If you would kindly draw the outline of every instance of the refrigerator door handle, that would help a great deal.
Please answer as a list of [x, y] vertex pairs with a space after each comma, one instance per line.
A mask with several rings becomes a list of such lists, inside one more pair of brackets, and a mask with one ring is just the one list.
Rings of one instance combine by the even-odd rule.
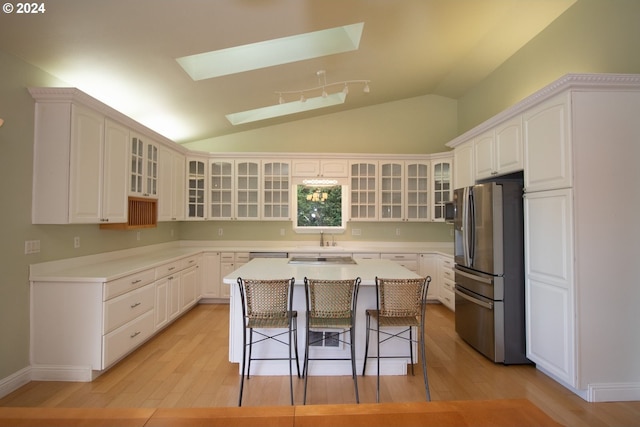
[[462, 224], [462, 236], [463, 252], [464, 260], [466, 267], [471, 265], [470, 261], [469, 246], [470, 231], [469, 212], [470, 192], [469, 187], [465, 187], [463, 193], [463, 201]]
[[473, 266], [475, 258], [476, 234], [476, 222], [475, 201], [474, 192], [472, 187], [469, 191], [468, 204], [468, 224], [469, 236], [468, 251], [469, 261], [468, 266]]
[[463, 298], [472, 303], [480, 306], [487, 309], [492, 310], [493, 310], [493, 303], [483, 301], [473, 297], [464, 292], [463, 292], [456, 287], [455, 290], [455, 294]]
[[493, 280], [491, 279], [482, 277], [468, 273], [457, 268], [455, 268], [455, 274], [471, 279], [475, 281], [484, 283], [492, 285], [493, 284]]

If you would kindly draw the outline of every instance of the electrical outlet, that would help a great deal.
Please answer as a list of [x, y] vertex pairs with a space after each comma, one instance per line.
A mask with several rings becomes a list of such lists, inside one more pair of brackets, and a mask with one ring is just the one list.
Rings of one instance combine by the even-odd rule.
[[136, 237], [137, 241], [140, 241], [141, 239], [141, 232], [139, 231], [136, 232]]
[[354, 236], [360, 236], [361, 234], [361, 229], [357, 228], [359, 229], [354, 228], [353, 230], [352, 228], [352, 233], [350, 233]]
[[25, 254], [32, 254], [39, 253], [40, 251], [40, 240], [28, 240], [30, 241], [25, 241]]
[[282, 228], [280, 230], [280, 236], [285, 236], [285, 230], [286, 229]]
[[223, 236], [224, 233], [223, 228], [219, 228], [218, 231], [218, 236]]
[[395, 230], [395, 234], [396, 236], [400, 236], [401, 233], [400, 228], [396, 228]]
[[81, 237], [77, 236], [75, 237], [74, 238], [74, 248], [79, 248], [80, 246], [80, 238]]

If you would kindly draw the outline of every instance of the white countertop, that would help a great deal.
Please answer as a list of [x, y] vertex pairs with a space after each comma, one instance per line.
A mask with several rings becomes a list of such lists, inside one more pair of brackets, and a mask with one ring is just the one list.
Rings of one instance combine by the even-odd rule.
[[375, 277], [379, 277], [395, 279], [418, 278], [419, 276], [395, 262], [390, 260], [380, 259], [356, 259], [354, 264], [328, 264], [324, 265], [308, 264], [290, 264], [288, 259], [254, 259], [229, 275], [224, 277], [223, 282], [230, 285], [236, 284], [239, 276], [248, 279], [284, 279], [294, 277], [297, 285], [303, 284], [305, 277], [318, 279], [337, 280], [361, 278], [361, 285], [375, 285]]
[[[116, 279], [183, 258], [205, 252], [267, 252], [312, 253], [343, 255], [354, 253], [435, 253], [451, 255], [453, 249], [442, 243], [433, 244], [427, 243], [394, 243], [365, 243], [358, 245], [345, 245], [325, 247], [316, 246], [311, 242], [277, 242], [229, 242], [217, 243], [202, 241], [179, 241], [99, 254], [40, 263], [30, 265], [30, 280], [44, 282], [48, 281], [93, 282], [104, 282]], [[312, 267], [326, 269], [328, 266], [314, 266]], [[360, 275], [364, 281], [365, 274]]]

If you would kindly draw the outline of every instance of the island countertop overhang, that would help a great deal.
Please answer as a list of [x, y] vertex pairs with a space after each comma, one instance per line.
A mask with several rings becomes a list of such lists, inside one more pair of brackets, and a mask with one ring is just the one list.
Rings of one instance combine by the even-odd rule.
[[354, 264], [331, 264], [327, 265], [301, 264], [290, 264], [288, 259], [284, 258], [268, 259], [259, 258], [253, 260], [223, 278], [223, 283], [230, 285], [236, 284], [238, 277], [249, 279], [272, 279], [295, 278], [295, 285], [303, 285], [305, 277], [311, 278], [333, 280], [353, 279], [360, 277], [362, 285], [375, 285], [375, 277], [381, 277], [395, 279], [419, 278], [419, 276], [393, 261], [384, 259], [356, 259]]

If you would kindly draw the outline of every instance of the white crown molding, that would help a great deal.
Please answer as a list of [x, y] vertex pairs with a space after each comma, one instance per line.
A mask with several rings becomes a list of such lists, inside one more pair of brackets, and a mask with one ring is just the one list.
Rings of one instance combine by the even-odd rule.
[[37, 103], [74, 103], [82, 105], [92, 109], [104, 115], [108, 118], [118, 122], [126, 126], [140, 134], [146, 136], [175, 150], [184, 153], [188, 153], [187, 149], [164, 136], [150, 129], [129, 117], [87, 94], [79, 89], [70, 87], [29, 87], [28, 91]]
[[640, 74], [567, 74], [532, 94], [516, 104], [510, 107], [457, 137], [446, 144], [446, 146], [453, 148], [485, 132], [540, 103], [560, 93], [570, 90], [582, 90], [587, 89], [592, 91], [605, 90], [640, 90]]

